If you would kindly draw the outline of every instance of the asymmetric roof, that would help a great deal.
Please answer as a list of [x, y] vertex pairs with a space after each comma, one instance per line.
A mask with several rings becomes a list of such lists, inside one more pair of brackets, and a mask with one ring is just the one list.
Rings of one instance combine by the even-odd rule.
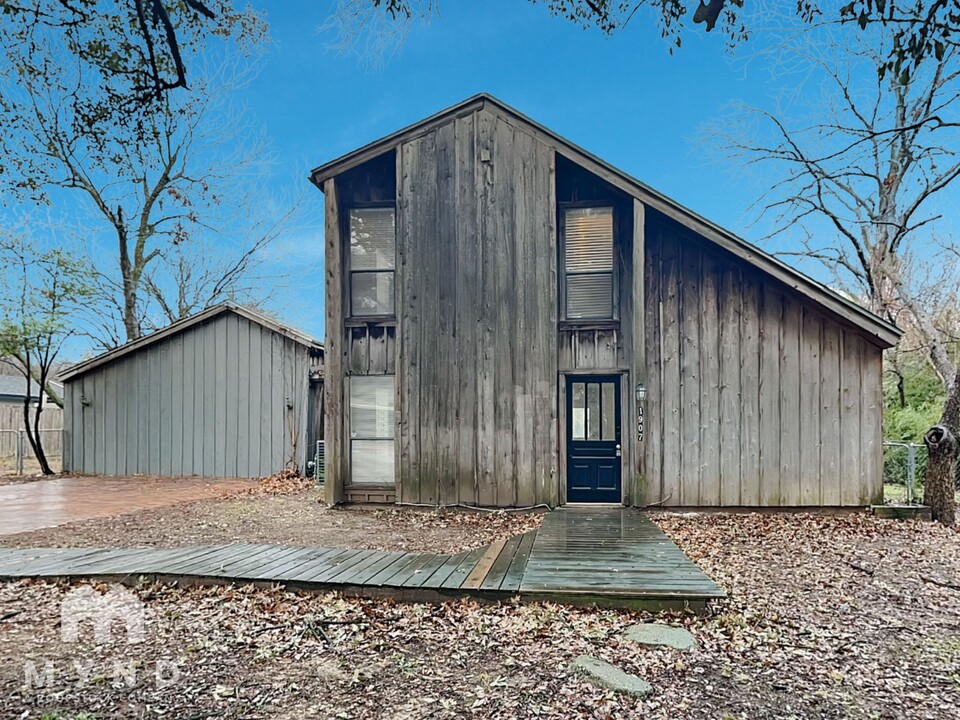
[[755, 246], [546, 128], [489, 94], [481, 93], [407, 127], [315, 168], [310, 175], [310, 180], [322, 190], [324, 181], [368, 161], [457, 117], [486, 109], [528, 131], [559, 154], [589, 170], [606, 181], [769, 275], [784, 283], [799, 293], [857, 327], [878, 346], [886, 348], [895, 345], [902, 333], [896, 326], [871, 312], [854, 301], [798, 271]]

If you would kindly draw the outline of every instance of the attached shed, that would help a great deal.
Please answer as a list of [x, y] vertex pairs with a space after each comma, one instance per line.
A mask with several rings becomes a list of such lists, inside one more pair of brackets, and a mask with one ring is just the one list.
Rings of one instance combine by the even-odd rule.
[[873, 501], [882, 491], [882, 352], [900, 338], [896, 327], [491, 97], [483, 93], [315, 169], [310, 178], [326, 197], [326, 487], [331, 502], [381, 500], [426, 504], [462, 503], [499, 507], [586, 502], [702, 507], [859, 506]]
[[224, 477], [258, 477], [272, 474], [292, 463], [303, 469], [314, 452], [309, 436], [316, 433], [310, 419], [318, 410], [309, 406], [318, 393], [313, 389], [322, 378], [323, 347], [319, 342], [260, 313], [233, 303], [224, 303], [188, 317], [154, 333], [71, 367], [64, 374], [64, 470], [89, 474]]

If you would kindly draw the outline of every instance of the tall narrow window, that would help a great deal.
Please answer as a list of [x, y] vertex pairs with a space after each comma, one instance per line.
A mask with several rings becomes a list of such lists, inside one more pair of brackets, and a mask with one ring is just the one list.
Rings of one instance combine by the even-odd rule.
[[563, 240], [565, 275], [566, 318], [571, 320], [588, 319], [613, 319], [613, 209], [609, 207], [590, 208], [566, 208], [564, 215], [564, 235]]
[[395, 214], [393, 208], [366, 208], [350, 210], [350, 314], [354, 317], [379, 316], [392, 316], [395, 311], [394, 299], [395, 261]]
[[350, 382], [351, 485], [395, 485], [394, 450], [395, 424], [394, 403], [394, 376], [351, 376]]

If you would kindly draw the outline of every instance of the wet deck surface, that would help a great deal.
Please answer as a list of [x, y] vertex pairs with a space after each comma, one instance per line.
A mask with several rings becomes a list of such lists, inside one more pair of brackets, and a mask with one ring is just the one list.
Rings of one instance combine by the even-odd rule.
[[524, 601], [555, 600], [580, 605], [600, 604], [612, 607], [662, 607], [703, 606], [707, 600], [725, 595], [651, 520], [635, 510], [575, 508], [548, 513], [540, 529], [455, 555], [332, 548], [239, 544], [162, 549], [148, 548], [41, 548], [0, 550], [0, 577], [91, 578], [129, 582], [142, 576], [184, 582], [270, 582], [310, 590], [336, 589], [351, 595], [428, 601], [463, 596], [500, 601], [518, 596]]
[[231, 479], [214, 480], [189, 478], [99, 477], [62, 477], [0, 486], [0, 535], [7, 535], [47, 528], [89, 518], [112, 516], [161, 507], [187, 501], [218, 497], [256, 486], [256, 481]]

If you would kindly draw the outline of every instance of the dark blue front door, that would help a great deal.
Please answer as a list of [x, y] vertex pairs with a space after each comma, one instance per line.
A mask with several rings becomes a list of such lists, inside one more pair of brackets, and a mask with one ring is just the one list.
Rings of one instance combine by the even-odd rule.
[[567, 502], [621, 502], [621, 408], [619, 376], [567, 376]]

